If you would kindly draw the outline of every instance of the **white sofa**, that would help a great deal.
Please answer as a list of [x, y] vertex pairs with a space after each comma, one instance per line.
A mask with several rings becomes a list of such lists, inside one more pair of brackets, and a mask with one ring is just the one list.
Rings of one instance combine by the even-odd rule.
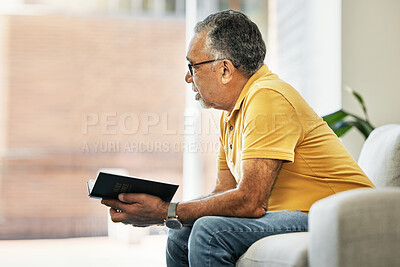
[[240, 267], [255, 267], [264, 266], [279, 267], [286, 266], [339, 267], [400, 266], [400, 125], [391, 124], [379, 127], [373, 131], [364, 144], [358, 162], [361, 167], [375, 185], [377, 189], [358, 189], [342, 192], [331, 196], [314, 203], [309, 212], [309, 232], [284, 234], [267, 237], [255, 242], [239, 260], [235, 266]]

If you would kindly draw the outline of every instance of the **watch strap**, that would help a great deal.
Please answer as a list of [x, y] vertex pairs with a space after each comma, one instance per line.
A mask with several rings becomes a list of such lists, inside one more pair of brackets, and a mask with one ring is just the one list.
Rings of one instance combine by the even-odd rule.
[[178, 202], [171, 202], [169, 205], [168, 209], [167, 218], [167, 219], [170, 218], [177, 218], [176, 210], [177, 208]]

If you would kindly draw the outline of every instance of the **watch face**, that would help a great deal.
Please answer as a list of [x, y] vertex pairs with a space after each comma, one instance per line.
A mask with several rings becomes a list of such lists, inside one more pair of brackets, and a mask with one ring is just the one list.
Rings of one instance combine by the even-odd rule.
[[173, 229], [181, 229], [182, 227], [182, 223], [178, 220], [174, 218], [169, 218], [171, 219], [166, 220], [165, 224], [168, 228]]

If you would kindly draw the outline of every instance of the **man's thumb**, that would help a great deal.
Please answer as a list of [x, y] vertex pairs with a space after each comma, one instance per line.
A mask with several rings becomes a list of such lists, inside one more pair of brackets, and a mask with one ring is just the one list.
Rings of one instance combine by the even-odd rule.
[[118, 196], [118, 197], [121, 202], [130, 203], [142, 203], [143, 201], [143, 197], [147, 194], [135, 193], [120, 193]]
[[135, 201], [132, 201], [132, 196], [131, 198], [128, 194], [122, 193], [118, 195], [118, 198], [121, 202], [130, 203]]

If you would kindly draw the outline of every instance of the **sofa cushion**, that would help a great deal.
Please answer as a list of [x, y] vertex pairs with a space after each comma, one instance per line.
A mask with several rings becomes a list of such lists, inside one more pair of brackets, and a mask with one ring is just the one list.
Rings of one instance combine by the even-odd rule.
[[263, 266], [276, 267], [305, 267], [308, 265], [307, 252], [309, 233], [305, 232], [299, 233], [292, 233], [275, 235], [264, 238], [254, 243], [240, 258], [236, 264], [236, 267], [259, 267]]
[[400, 187], [400, 125], [396, 124], [389, 124], [377, 128], [373, 131], [371, 133], [365, 142], [363, 146], [360, 154], [358, 163], [362, 169], [371, 180], [375, 186], [380, 187], [393, 186]]

